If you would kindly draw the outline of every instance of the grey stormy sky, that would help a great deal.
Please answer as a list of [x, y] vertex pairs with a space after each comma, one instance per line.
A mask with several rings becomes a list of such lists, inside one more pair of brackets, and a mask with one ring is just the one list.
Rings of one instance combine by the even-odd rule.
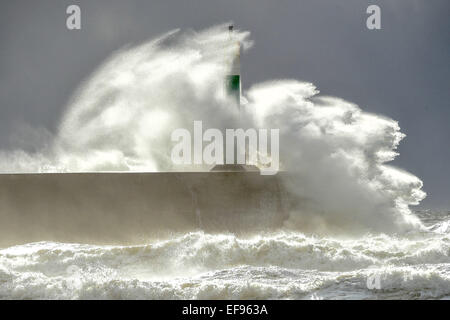
[[[386, 115], [398, 121], [406, 136], [399, 148], [400, 155], [393, 164], [414, 173], [424, 181], [424, 190], [430, 195], [421, 203], [424, 208], [450, 209], [450, 125], [450, 67], [450, 0], [277, 0], [195, 0], [185, 1], [163, 0], [34, 0], [2, 1], [0, 13], [0, 149], [15, 148], [17, 128], [24, 124], [54, 132], [68, 100], [76, 87], [106, 58], [114, 51], [128, 44], [136, 44], [175, 28], [187, 28], [200, 29], [232, 20], [239, 28], [251, 31], [255, 46], [242, 57], [244, 89], [256, 82], [277, 78], [294, 78], [313, 82], [323, 94], [337, 96], [356, 103], [365, 110]], [[66, 29], [66, 7], [71, 4], [78, 4], [82, 11], [82, 31], [70, 31]], [[381, 6], [382, 30], [371, 31], [366, 28], [366, 9], [371, 3]]]

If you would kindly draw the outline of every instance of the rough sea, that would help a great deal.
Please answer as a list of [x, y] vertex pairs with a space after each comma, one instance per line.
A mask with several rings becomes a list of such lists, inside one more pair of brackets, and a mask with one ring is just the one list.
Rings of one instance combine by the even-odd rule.
[[231, 234], [208, 234], [201, 231], [175, 235], [171, 238], [132, 246], [104, 246], [74, 243], [37, 242], [0, 249], [0, 299], [7, 299], [446, 299], [450, 298], [450, 212], [419, 211], [418, 214], [429, 230], [401, 235], [370, 234], [356, 238], [342, 238], [308, 235], [296, 232], [279, 231], [242, 237]]

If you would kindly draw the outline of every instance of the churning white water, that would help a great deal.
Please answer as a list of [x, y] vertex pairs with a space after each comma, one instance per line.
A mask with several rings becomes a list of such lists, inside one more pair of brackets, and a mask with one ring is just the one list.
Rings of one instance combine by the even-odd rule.
[[[171, 132], [177, 128], [192, 128], [193, 120], [202, 120], [205, 128], [233, 128], [237, 122], [245, 128], [280, 129], [280, 162], [284, 170], [296, 172], [300, 179], [289, 188], [305, 203], [297, 212], [291, 212], [282, 230], [245, 236], [192, 232], [135, 246], [105, 246], [40, 242], [0, 250], [0, 298], [197, 298], [201, 299], [256, 298], [294, 299], [301, 298], [444, 298], [450, 295], [450, 246], [448, 214], [428, 213], [419, 219], [408, 207], [419, 203], [425, 196], [420, 178], [387, 164], [397, 155], [396, 148], [404, 137], [396, 121], [364, 111], [356, 105], [338, 98], [320, 96], [314, 84], [290, 80], [277, 80], [256, 84], [243, 93], [243, 111], [240, 116], [225, 93], [223, 83], [236, 50], [224, 25], [199, 32], [172, 32], [136, 47], [127, 47], [113, 54], [74, 94], [55, 136], [44, 141], [41, 152], [31, 153], [21, 150], [0, 153], [1, 172], [178, 171], [193, 168], [175, 166], [171, 161]], [[235, 31], [234, 36], [246, 50], [251, 47], [250, 32]]]
[[[231, 234], [208, 234], [197, 232], [174, 236], [173, 238], [135, 246], [104, 246], [42, 242], [12, 247], [0, 251], [0, 298], [41, 299], [374, 299], [439, 299], [450, 298], [450, 236], [448, 232], [427, 231], [410, 233], [403, 236], [369, 235], [359, 238], [318, 237], [295, 232], [277, 232], [242, 238]], [[448, 213], [439, 216], [441, 221], [429, 226], [437, 229], [450, 221]]]

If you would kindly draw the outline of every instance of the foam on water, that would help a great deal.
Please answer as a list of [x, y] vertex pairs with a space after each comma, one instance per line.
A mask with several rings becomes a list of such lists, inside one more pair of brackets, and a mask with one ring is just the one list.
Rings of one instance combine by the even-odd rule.
[[[448, 234], [429, 232], [422, 232], [400, 237], [393, 237], [385, 235], [368, 235], [364, 238], [354, 239], [323, 238], [292, 232], [281, 232], [244, 238], [229, 234], [208, 234], [197, 232], [182, 235], [166, 240], [135, 246], [102, 246], [41, 242], [7, 248], [0, 251], [0, 298], [65, 299], [93, 299], [97, 298], [116, 299], [178, 299], [183, 298], [206, 299], [261, 299], [370, 298], [444, 298], [450, 296], [450, 238]], [[367, 282], [372, 275], [380, 278], [380, 288], [369, 288]]]

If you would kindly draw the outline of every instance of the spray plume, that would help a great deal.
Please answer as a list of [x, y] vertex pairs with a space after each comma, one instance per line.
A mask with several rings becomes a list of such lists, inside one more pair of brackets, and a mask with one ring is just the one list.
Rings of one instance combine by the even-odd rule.
[[[176, 30], [141, 45], [122, 49], [115, 53], [94, 72], [74, 94], [61, 121], [57, 134], [51, 138], [45, 137], [45, 147], [38, 152], [28, 153], [22, 150], [0, 153], [0, 171], [5, 172], [42, 172], [46, 171], [79, 172], [104, 171], [169, 171], [192, 170], [192, 168], [176, 166], [171, 162], [170, 154], [173, 144], [170, 139], [172, 131], [177, 128], [192, 128], [193, 120], [202, 120], [205, 128], [234, 128], [240, 116], [235, 108], [230, 108], [232, 101], [224, 92], [223, 80], [228, 73], [235, 49], [224, 24], [199, 32], [190, 31], [183, 33]], [[356, 105], [338, 98], [317, 96], [318, 91], [313, 84], [292, 80], [279, 80], [256, 84], [243, 94], [244, 112], [239, 121], [248, 127], [269, 129], [280, 128], [280, 159], [283, 170], [295, 172], [296, 179], [287, 181], [290, 189], [298, 198], [300, 204], [285, 223], [285, 227], [318, 232], [331, 230], [348, 232], [353, 230], [392, 232], [402, 231], [421, 226], [419, 221], [411, 212], [408, 206], [417, 204], [425, 197], [420, 179], [387, 163], [395, 158], [397, 146], [404, 136], [396, 121], [363, 111]], [[250, 33], [237, 30], [233, 34], [245, 50], [251, 47]], [[195, 170], [208, 170], [197, 166]]]

